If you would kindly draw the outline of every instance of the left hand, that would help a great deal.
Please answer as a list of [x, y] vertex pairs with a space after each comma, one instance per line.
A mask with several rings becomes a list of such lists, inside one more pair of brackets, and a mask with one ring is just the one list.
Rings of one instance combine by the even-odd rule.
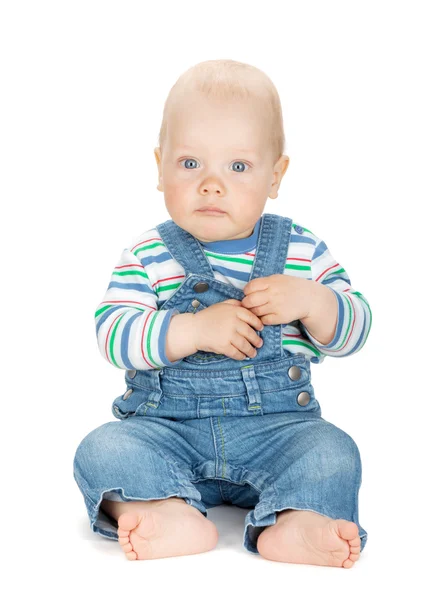
[[245, 286], [244, 291], [245, 296], [241, 302], [242, 306], [248, 309], [261, 319], [263, 325], [270, 325], [287, 324], [297, 319], [301, 320], [308, 316], [312, 297], [312, 281], [293, 276], [280, 274], [275, 274], [271, 276], [253, 279]]

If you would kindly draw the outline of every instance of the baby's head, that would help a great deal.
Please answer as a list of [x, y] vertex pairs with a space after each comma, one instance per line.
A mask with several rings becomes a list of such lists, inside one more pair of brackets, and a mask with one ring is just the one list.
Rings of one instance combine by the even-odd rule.
[[[289, 158], [283, 154], [285, 140], [280, 100], [275, 86], [265, 73], [253, 66], [230, 60], [210, 60], [194, 66], [182, 74], [170, 91], [165, 104], [158, 146], [154, 151], [159, 173], [158, 190], [163, 192], [167, 210], [175, 223], [203, 242], [244, 238], [251, 235], [255, 224], [261, 215], [268, 197], [277, 198], [281, 180], [289, 164]], [[206, 207], [218, 207], [223, 213], [200, 212]]]

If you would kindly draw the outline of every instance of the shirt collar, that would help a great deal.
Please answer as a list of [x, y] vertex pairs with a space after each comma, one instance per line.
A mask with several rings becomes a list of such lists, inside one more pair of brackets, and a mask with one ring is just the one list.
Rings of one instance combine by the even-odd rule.
[[198, 240], [201, 245], [207, 250], [227, 254], [238, 254], [250, 251], [256, 248], [259, 229], [262, 217], [262, 215], [256, 223], [253, 232], [249, 237], [231, 240], [222, 240], [211, 242], [202, 242]]

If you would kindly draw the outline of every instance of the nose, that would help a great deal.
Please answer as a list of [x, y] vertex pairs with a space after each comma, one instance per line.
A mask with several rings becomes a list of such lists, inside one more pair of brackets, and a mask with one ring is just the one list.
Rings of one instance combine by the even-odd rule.
[[208, 180], [202, 183], [200, 187], [200, 192], [202, 195], [206, 195], [214, 193], [219, 196], [225, 195], [224, 194], [224, 189], [222, 185], [217, 181], [208, 179]]

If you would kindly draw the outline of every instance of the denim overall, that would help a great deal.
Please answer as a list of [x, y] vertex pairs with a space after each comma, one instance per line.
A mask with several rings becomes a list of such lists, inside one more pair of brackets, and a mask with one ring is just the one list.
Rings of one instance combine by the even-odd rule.
[[[341, 518], [358, 524], [362, 551], [368, 535], [358, 522], [358, 494], [361, 483], [361, 463], [358, 448], [350, 436], [321, 417], [321, 410], [311, 383], [309, 359], [303, 353], [291, 354], [282, 348], [282, 325], [267, 325], [258, 335], [264, 340], [256, 356], [240, 361], [218, 354], [200, 351], [168, 366], [149, 370], [128, 370], [125, 376], [127, 391], [113, 401], [112, 410], [118, 421], [106, 423], [88, 434], [79, 445], [74, 460], [74, 476], [84, 498], [92, 530], [108, 538], [117, 539], [117, 523], [99, 508], [103, 499], [122, 501], [159, 499], [178, 496], [207, 516], [207, 508], [227, 503], [250, 509], [245, 518], [244, 548], [257, 554], [257, 538], [266, 527], [276, 523], [276, 513], [289, 508], [312, 511], [335, 519]], [[245, 293], [230, 284], [217, 281], [200, 242], [169, 219], [156, 227], [171, 256], [185, 269], [185, 279], [172, 296], [157, 307], [194, 313], [230, 298], [241, 300]], [[292, 225], [292, 219], [265, 213], [261, 219], [256, 254], [250, 280], [284, 272]]]

